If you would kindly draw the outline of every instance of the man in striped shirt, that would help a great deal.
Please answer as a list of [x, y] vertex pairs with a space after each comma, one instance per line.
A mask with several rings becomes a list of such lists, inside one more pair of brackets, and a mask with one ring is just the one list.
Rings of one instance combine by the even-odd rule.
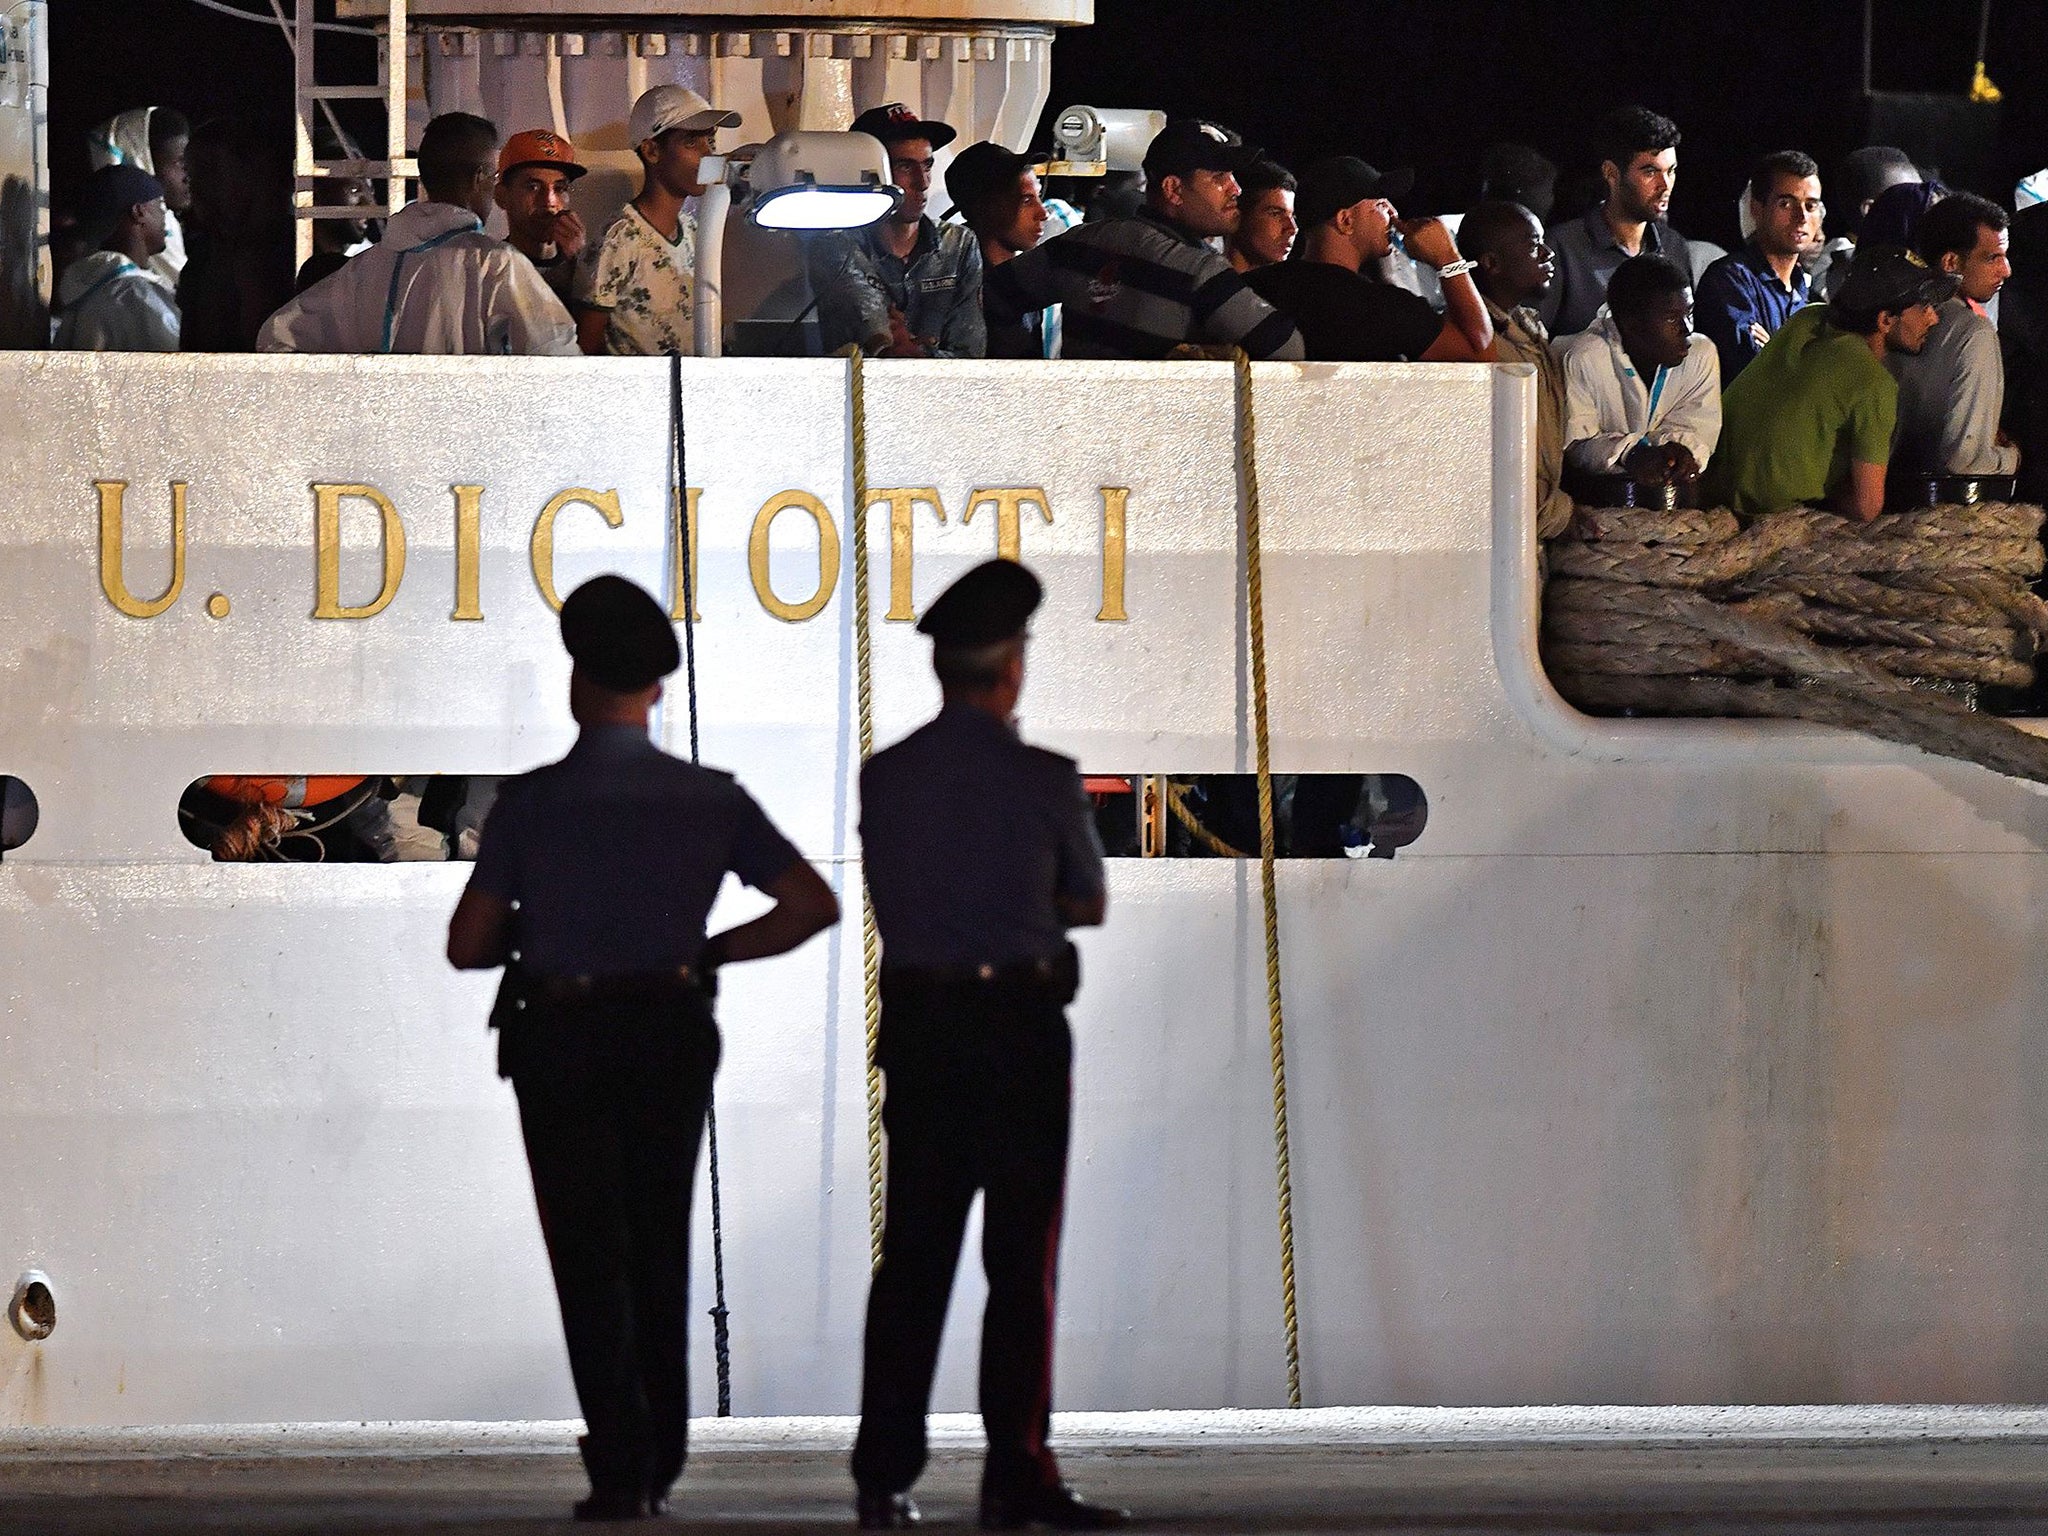
[[1157, 359], [1181, 346], [1241, 347], [1254, 359], [1300, 360], [1304, 352], [1295, 324], [1259, 297], [1208, 240], [1232, 233], [1239, 219], [1237, 168], [1255, 156], [1232, 131], [1199, 119], [1177, 119], [1156, 136], [1145, 157], [1147, 205], [1131, 218], [1084, 224], [988, 270], [983, 294], [992, 356], [1035, 356], [1021, 317], [1052, 304], [1064, 305], [1063, 357], [1072, 358]]

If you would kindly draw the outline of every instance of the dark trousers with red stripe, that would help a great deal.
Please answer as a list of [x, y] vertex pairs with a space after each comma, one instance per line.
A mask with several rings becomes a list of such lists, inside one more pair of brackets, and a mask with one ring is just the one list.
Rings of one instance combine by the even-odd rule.
[[925, 1420], [950, 1292], [973, 1198], [983, 1195], [983, 1260], [989, 1291], [981, 1338], [980, 1403], [988, 1444], [983, 1491], [1002, 1495], [1059, 1481], [1049, 1445], [1056, 1272], [1069, 1135], [1072, 1043], [1061, 993], [1030, 982], [924, 984], [885, 978], [878, 1058], [886, 1080], [887, 1202], [882, 1258], [872, 1282], [866, 1325], [861, 1421], [851, 1465], [863, 1493], [900, 1493], [913, 1483], [927, 1461]]
[[582, 1450], [594, 1487], [627, 1493], [665, 1490], [682, 1470], [687, 1448], [688, 1393], [689, 1241], [694, 1176], [721, 1041], [706, 1004], [692, 992], [655, 998], [569, 1005], [534, 1003], [503, 1044], [505, 1071], [514, 1083], [541, 1222], [555, 1281], [574, 1384], [588, 1430]]

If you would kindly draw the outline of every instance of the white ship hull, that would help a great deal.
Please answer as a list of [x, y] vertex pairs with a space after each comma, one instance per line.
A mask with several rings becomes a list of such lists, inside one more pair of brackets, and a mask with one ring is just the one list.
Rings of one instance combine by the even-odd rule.
[[[2048, 1392], [2038, 1299], [2048, 1288], [2048, 964], [2038, 940], [2048, 800], [1993, 774], [1817, 728], [1582, 719], [1559, 704], [1535, 668], [1526, 378], [1487, 368], [1274, 366], [1257, 370], [1275, 770], [1407, 773], [1430, 797], [1427, 831], [1393, 861], [1285, 862], [1280, 871], [1303, 1385], [1311, 1404], [2041, 1400]], [[214, 865], [178, 832], [178, 794], [201, 774], [509, 772], [566, 746], [565, 664], [531, 566], [535, 517], [563, 489], [617, 491], [623, 526], [571, 504], [554, 529], [555, 586], [605, 567], [668, 586], [668, 372], [661, 363], [20, 356], [0, 356], [8, 493], [0, 505], [0, 769], [34, 788], [42, 827], [0, 865], [0, 1281], [32, 1267], [51, 1277], [59, 1322], [41, 1344], [0, 1333], [0, 1423], [67, 1424], [567, 1417], [575, 1411], [512, 1107], [483, 1024], [492, 981], [448, 971], [439, 947], [465, 867]], [[997, 547], [991, 508], [959, 526], [974, 489], [1041, 488], [1053, 520], [1023, 512], [1020, 551], [1048, 580], [1024, 708], [1027, 733], [1104, 774], [1246, 772], [1250, 765], [1232, 378], [1223, 366], [930, 364], [870, 367], [871, 484], [936, 488], [948, 522], [915, 512], [914, 602]], [[1084, 938], [1075, 1142], [1062, 1275], [1058, 1403], [1070, 1410], [1273, 1405], [1286, 1398], [1260, 907], [1252, 864], [1117, 860], [1109, 926]], [[855, 926], [727, 981], [719, 1098], [737, 1412], [839, 1414], [855, 1406], [868, 1247], [860, 939]], [[816, 616], [789, 623], [764, 609], [747, 556], [756, 515], [781, 491], [809, 491], [844, 537], [851, 468], [843, 362], [685, 364], [690, 485], [700, 488], [704, 757], [737, 772], [853, 905], [858, 888], [850, 552]], [[409, 552], [395, 596], [374, 618], [316, 619], [315, 483], [375, 486], [402, 518]], [[888, 512], [873, 513], [877, 740], [902, 735], [935, 703], [921, 640], [891, 621]], [[101, 482], [125, 481], [123, 597], [140, 604], [166, 589], [172, 481], [188, 485], [184, 589], [157, 617], [129, 617], [101, 589]], [[798, 607], [820, 582], [817, 529], [800, 506], [774, 519], [771, 598]], [[371, 503], [343, 503], [340, 604], [368, 606], [382, 570]], [[959, 1287], [938, 1405], [972, 1406], [977, 1277]], [[1125, 621], [1105, 620], [1105, 489], [1128, 489]], [[459, 485], [482, 486], [476, 620], [457, 620]], [[679, 687], [661, 729], [686, 751]], [[709, 1306], [709, 1245], [699, 1240], [695, 1295]]]

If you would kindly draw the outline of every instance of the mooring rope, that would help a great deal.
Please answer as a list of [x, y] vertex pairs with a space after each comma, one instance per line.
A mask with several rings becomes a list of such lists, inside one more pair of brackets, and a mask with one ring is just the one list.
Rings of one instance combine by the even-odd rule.
[[1224, 858], [1243, 859], [1250, 856], [1219, 837], [1204, 825], [1186, 797], [1186, 792], [1167, 779], [1164, 785], [1164, 794], [1169, 809], [1195, 840], [1213, 854]]
[[[856, 672], [859, 753], [863, 764], [873, 753], [873, 712], [867, 511], [870, 496], [867, 469], [867, 430], [863, 356], [857, 344], [842, 350], [850, 365], [850, 449], [853, 496], [850, 529], [853, 551]], [[868, 1211], [872, 1267], [880, 1264], [885, 1213], [885, 1197], [881, 1078], [876, 1062], [880, 1028], [879, 940], [862, 862], [861, 927], [866, 1053]]]
[[2048, 743], [1929, 684], [1931, 680], [2023, 688], [2035, 680], [2034, 657], [2048, 631], [2048, 607], [2026, 584], [2042, 567], [2043, 508], [2026, 503], [1939, 506], [1885, 516], [1865, 526], [1816, 509], [1798, 508], [1761, 517], [1731, 537], [1726, 513], [1692, 514], [1681, 535], [1691, 542], [1650, 545], [1638, 513], [1581, 509], [1567, 538], [1553, 542], [1540, 636], [1546, 669], [1562, 696], [1588, 710], [1803, 718], [1852, 729], [2038, 782], [2048, 782]]
[[[671, 478], [670, 493], [673, 547], [681, 552], [677, 565], [684, 625], [684, 646], [690, 755], [693, 765], [700, 759], [698, 682], [694, 639], [696, 554], [693, 521], [688, 514], [688, 487], [685, 430], [682, 403], [682, 372], [680, 355], [672, 355], [670, 372]], [[707, 1142], [713, 1252], [715, 1304], [712, 1309], [719, 1417], [731, 1416], [731, 1371], [729, 1314], [726, 1291], [719, 1152], [714, 1084], [707, 1101]]]
[[1240, 348], [1234, 355], [1237, 415], [1237, 464], [1242, 490], [1246, 544], [1246, 571], [1260, 838], [1260, 863], [1276, 1157], [1276, 1175], [1283, 1311], [1289, 1402], [1295, 1409], [1303, 1406], [1291, 1185], [1291, 1163], [1275, 861], [1275, 845], [1263, 597], [1260, 503], [1256, 461], [1256, 422], [1251, 361]]

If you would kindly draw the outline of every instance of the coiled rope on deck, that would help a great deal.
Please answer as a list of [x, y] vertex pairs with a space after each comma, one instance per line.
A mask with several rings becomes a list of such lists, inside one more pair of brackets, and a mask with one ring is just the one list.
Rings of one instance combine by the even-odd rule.
[[[696, 555], [694, 519], [689, 516], [686, 445], [682, 400], [681, 356], [671, 354], [670, 385], [671, 473], [670, 499], [674, 547], [680, 554], [675, 563], [683, 613], [689, 742], [692, 764], [699, 762], [699, 704], [694, 630], [696, 597], [694, 588]], [[726, 1292], [715, 1082], [707, 1100], [707, 1142], [713, 1252], [715, 1304], [712, 1310], [719, 1417], [731, 1416], [731, 1370], [729, 1316]]]
[[1302, 1407], [1301, 1372], [1291, 1188], [1291, 1162], [1275, 861], [1275, 842], [1262, 576], [1261, 509], [1256, 460], [1256, 421], [1251, 360], [1241, 348], [1234, 352], [1238, 468], [1244, 512], [1247, 596], [1260, 838], [1260, 866], [1272, 1081], [1282, 1293], [1289, 1403], [1294, 1409]]
[[2048, 784], [2048, 743], [1942, 689], [1955, 684], [2023, 688], [2035, 681], [2034, 658], [2048, 639], [2048, 606], [2027, 585], [2044, 569], [2041, 506], [1977, 502], [1893, 513], [1863, 525], [1817, 509], [1795, 508], [1742, 522], [1726, 512], [1667, 514], [1581, 508], [1563, 537], [1549, 544], [1541, 639], [1546, 669], [1563, 697], [1588, 711], [1802, 718], [1850, 729]]
[[[873, 753], [871, 633], [867, 512], [869, 502], [864, 357], [858, 345], [852, 343], [841, 352], [850, 365], [850, 451], [853, 498], [850, 526], [853, 554], [857, 710], [859, 754], [863, 764]], [[865, 1064], [869, 1222], [872, 1267], [880, 1264], [885, 1214], [885, 1197], [881, 1078], [876, 1062], [880, 1021], [878, 934], [862, 861], [861, 926], [866, 1053]]]

